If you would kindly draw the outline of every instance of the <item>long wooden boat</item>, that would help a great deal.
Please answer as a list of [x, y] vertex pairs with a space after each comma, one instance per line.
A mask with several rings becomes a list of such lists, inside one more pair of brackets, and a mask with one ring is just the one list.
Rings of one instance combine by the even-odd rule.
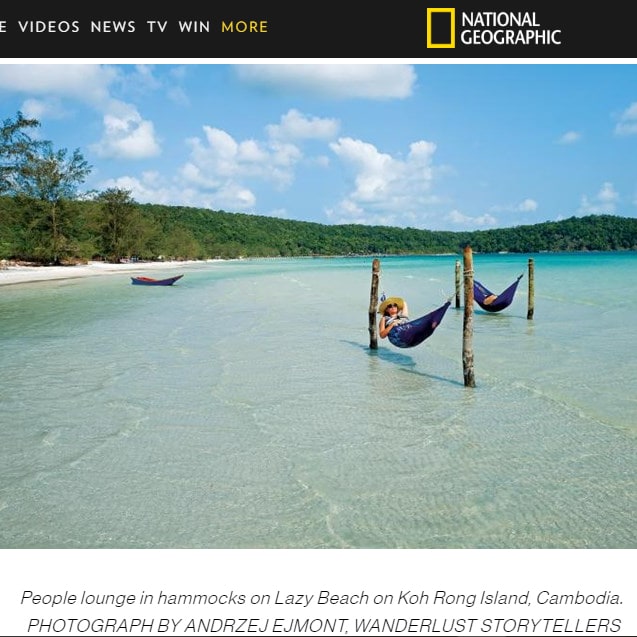
[[163, 279], [157, 279], [143, 276], [131, 277], [132, 284], [135, 285], [158, 286], [170, 286], [183, 277], [183, 275], [179, 275]]

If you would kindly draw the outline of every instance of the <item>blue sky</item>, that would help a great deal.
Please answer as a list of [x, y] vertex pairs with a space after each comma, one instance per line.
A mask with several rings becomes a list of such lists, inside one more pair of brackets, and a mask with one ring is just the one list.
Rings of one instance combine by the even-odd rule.
[[0, 119], [13, 118], [18, 110], [42, 123], [37, 135], [52, 142], [55, 148], [79, 149], [94, 169], [82, 189], [125, 188], [137, 202], [210, 208], [330, 224], [353, 223], [459, 231], [513, 226], [599, 213], [637, 217], [637, 65], [592, 63], [429, 63], [425, 64], [361, 63], [309, 63], [244, 64], [96, 64], [90, 63], [0, 64]]

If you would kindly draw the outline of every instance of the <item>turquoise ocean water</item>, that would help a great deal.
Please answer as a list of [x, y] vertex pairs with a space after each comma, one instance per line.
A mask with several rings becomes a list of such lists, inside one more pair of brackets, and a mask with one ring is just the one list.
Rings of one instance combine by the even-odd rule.
[[[512, 306], [494, 316], [476, 308], [473, 319], [475, 389], [464, 387], [462, 364], [463, 309], [452, 305], [434, 336], [416, 348], [401, 351], [382, 339], [376, 351], [369, 348], [368, 319], [372, 258], [243, 260], [184, 266], [184, 279], [169, 289], [132, 286], [128, 274], [0, 287], [0, 548], [636, 548], [637, 363], [636, 359], [637, 253], [607, 254], [474, 255], [475, 277], [497, 293], [525, 273]], [[407, 298], [412, 316], [434, 309], [454, 292], [456, 255], [381, 259], [380, 291]], [[535, 264], [535, 309], [533, 321], [527, 320], [527, 264], [530, 256]]]

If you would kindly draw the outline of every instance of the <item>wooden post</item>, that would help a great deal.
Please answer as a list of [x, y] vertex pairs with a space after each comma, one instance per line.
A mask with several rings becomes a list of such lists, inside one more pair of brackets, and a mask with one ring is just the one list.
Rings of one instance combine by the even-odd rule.
[[455, 307], [457, 310], [460, 306], [460, 301], [461, 279], [461, 265], [459, 260], [456, 260], [455, 267]]
[[534, 261], [531, 257], [528, 260], [528, 300], [527, 319], [532, 321], [534, 314]]
[[372, 274], [370, 298], [369, 313], [368, 311], [370, 341], [369, 345], [370, 349], [377, 349], [378, 347], [376, 314], [378, 305], [378, 291], [380, 275], [380, 260], [376, 258], [373, 260], [372, 267]]
[[475, 387], [474, 366], [474, 357], [472, 345], [473, 327], [473, 306], [474, 302], [473, 283], [473, 273], [472, 250], [470, 246], [465, 246], [463, 253], [464, 281], [464, 311], [462, 355], [464, 383], [465, 387]]

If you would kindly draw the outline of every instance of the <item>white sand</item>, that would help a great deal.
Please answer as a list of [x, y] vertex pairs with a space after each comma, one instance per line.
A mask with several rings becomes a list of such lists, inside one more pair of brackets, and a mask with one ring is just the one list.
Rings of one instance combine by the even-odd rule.
[[152, 262], [112, 264], [100, 262], [90, 262], [86, 265], [64, 266], [31, 266], [11, 265], [4, 269], [0, 269], [0, 286], [6, 285], [27, 283], [101, 275], [144, 272], [150, 270], [170, 270], [177, 269], [185, 265], [204, 262], [198, 261], [184, 261], [172, 262]]

